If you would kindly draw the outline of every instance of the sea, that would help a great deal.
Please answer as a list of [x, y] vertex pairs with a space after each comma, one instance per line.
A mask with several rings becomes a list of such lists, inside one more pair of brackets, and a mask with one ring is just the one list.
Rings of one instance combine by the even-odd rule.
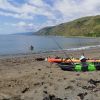
[[[70, 37], [66, 38], [68, 37], [56, 36], [44, 36], [28, 35], [0, 35], [0, 55], [4, 55], [19, 54], [37, 53], [46, 52], [56, 51], [63, 50], [72, 50], [72, 51], [76, 50], [87, 49], [91, 48], [100, 47], [100, 38], [96, 38], [84, 37]], [[32, 50], [30, 50], [30, 46], [32, 45], [35, 48]]]

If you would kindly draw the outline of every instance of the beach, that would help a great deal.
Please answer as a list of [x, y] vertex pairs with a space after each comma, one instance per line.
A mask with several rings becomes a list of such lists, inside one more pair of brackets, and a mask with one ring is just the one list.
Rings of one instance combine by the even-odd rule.
[[88, 58], [100, 59], [100, 47], [95, 47], [97, 48], [93, 48], [84, 50], [70, 51], [72, 50], [67, 51], [67, 50], [63, 52], [63, 51], [39, 53], [38, 54], [14, 55], [5, 56], [0, 57], [0, 100], [100, 100], [100, 71], [86, 72], [74, 72], [64, 71], [59, 68], [56, 64], [52, 64], [48, 62], [44, 61], [36, 61], [36, 58], [54, 57], [58, 56], [62, 57], [66, 57], [65, 54], [65, 53], [71, 57], [78, 58], [80, 57], [83, 52], [84, 52], [85, 57]]

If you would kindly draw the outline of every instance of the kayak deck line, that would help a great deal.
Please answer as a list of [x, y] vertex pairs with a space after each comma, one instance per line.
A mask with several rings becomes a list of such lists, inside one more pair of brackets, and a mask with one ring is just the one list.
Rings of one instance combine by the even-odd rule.
[[[47, 58], [44, 60], [52, 63], [55, 62], [53, 63], [64, 62], [68, 63], [67, 62], [69, 63], [72, 62], [76, 63], [80, 63], [81, 61], [77, 59], [70, 59], [72, 60], [68, 59], [58, 58], [59, 59], [55, 58]], [[98, 59], [88, 59], [90, 60], [86, 60], [86, 62], [100, 62], [100, 60]]]

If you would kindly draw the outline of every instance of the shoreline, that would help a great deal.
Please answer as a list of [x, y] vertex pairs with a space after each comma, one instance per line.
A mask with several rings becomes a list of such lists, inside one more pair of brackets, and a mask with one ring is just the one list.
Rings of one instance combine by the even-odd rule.
[[[52, 55], [50, 56], [54, 55], [57, 55], [58, 53], [58, 56], [64, 56], [65, 57], [64, 53], [65, 55], [65, 53], [69, 55], [70, 57], [70, 55], [76, 57], [74, 56], [78, 57], [79, 56], [80, 57], [83, 53], [87, 56], [85, 57], [94, 57], [92, 56], [97, 57], [95, 56], [100, 57], [99, 53], [100, 51], [100, 45], [97, 46], [95, 47], [96, 46], [89, 47], [91, 46], [86, 47], [74, 48], [72, 49], [58, 50], [47, 51], [34, 53], [35, 52], [31, 53], [33, 52], [27, 53], [22, 53], [14, 54], [10, 54], [0, 55], [0, 59], [5, 58], [18, 57], [33, 56], [37, 56], [50, 55], [48, 56]], [[94, 55], [95, 52], [96, 55]], [[82, 48], [84, 49], [81, 49]]]

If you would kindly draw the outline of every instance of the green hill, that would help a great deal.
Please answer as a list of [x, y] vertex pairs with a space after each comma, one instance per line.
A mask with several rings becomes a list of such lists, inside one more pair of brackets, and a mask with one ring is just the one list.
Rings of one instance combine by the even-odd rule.
[[99, 36], [100, 38], [100, 15], [96, 16], [92, 16], [80, 18], [70, 22], [59, 24], [60, 25], [50, 27], [46, 27], [36, 32], [37, 34], [42, 35], [52, 35], [67, 36], [84, 36], [97, 37]]

